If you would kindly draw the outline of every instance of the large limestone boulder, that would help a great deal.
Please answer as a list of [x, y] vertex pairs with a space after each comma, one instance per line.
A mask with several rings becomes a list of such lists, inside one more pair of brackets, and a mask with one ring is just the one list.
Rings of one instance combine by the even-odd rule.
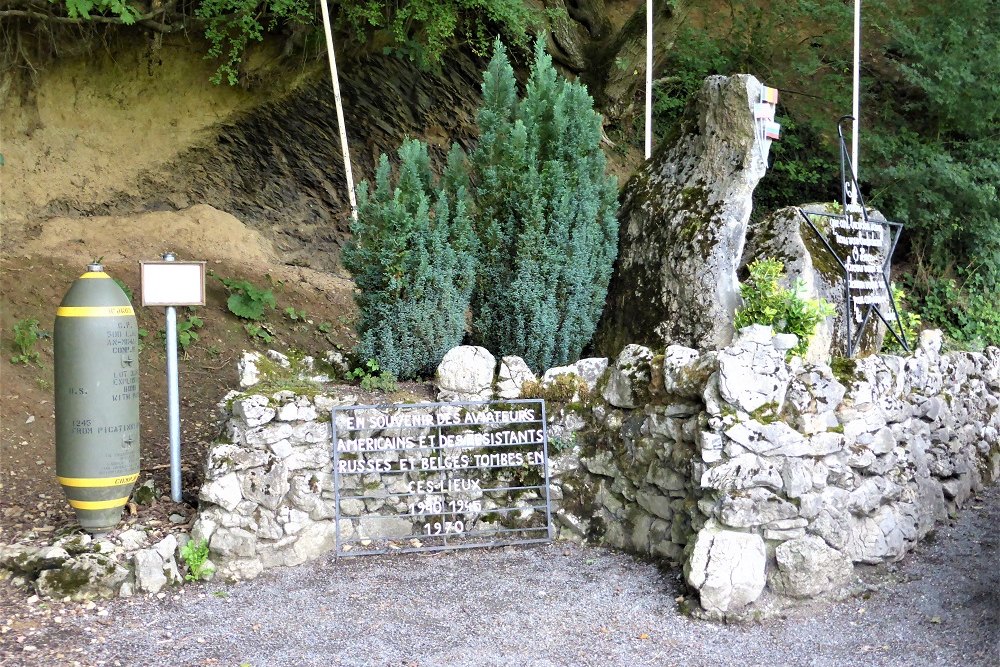
[[[784, 264], [786, 275], [785, 286], [790, 287], [797, 279], [802, 281], [804, 295], [809, 298], [823, 298], [834, 306], [837, 314], [818, 325], [804, 359], [814, 363], [827, 363], [831, 356], [848, 356], [847, 343], [847, 312], [843, 271], [837, 260], [824, 245], [817, 234], [811, 229], [800, 211], [814, 211], [838, 214], [840, 206], [828, 204], [806, 204], [799, 207], [789, 207], [778, 210], [748, 228], [746, 242], [740, 264], [741, 269], [756, 259], [772, 258], [780, 260]], [[856, 353], [861, 356], [877, 353], [886, 334], [885, 325], [872, 313]], [[840, 257], [849, 257], [851, 249], [835, 241], [835, 236], [831, 231], [830, 218], [820, 215], [811, 215], [810, 220], [830, 241], [832, 247]], [[885, 221], [884, 215], [871, 208], [867, 213], [870, 221]], [[851, 325], [853, 329], [852, 337], [856, 335], [860, 320], [860, 311], [854, 313]], [[885, 234], [881, 248], [882, 256], [889, 252], [889, 237]], [[891, 306], [884, 306], [881, 311], [888, 316], [892, 311]]]
[[619, 253], [604, 314], [595, 338], [597, 348], [604, 354], [615, 353], [628, 343], [640, 343], [654, 348], [673, 343], [700, 349], [719, 349], [732, 341], [734, 312], [739, 302], [737, 268], [742, 253], [754, 188], [764, 174], [770, 141], [757, 139], [753, 110], [763, 85], [751, 75], [710, 76], [684, 115], [677, 140], [665, 142], [626, 186], [619, 215], [620, 227]]
[[812, 598], [836, 591], [846, 586], [853, 576], [853, 565], [846, 555], [828, 546], [821, 538], [810, 535], [784, 542], [775, 549], [776, 566], [769, 575], [768, 581], [772, 589], [779, 594], [797, 598]]
[[698, 534], [683, 571], [688, 584], [698, 591], [702, 608], [710, 615], [721, 617], [742, 612], [747, 606], [757, 600], [763, 591], [766, 581], [765, 575], [766, 553], [764, 541], [759, 535], [722, 529], [714, 521], [710, 521]]

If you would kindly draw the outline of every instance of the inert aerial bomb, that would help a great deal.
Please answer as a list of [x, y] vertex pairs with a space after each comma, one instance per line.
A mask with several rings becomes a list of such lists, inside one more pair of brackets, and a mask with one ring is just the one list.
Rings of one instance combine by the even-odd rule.
[[56, 459], [57, 477], [82, 527], [92, 533], [108, 532], [117, 525], [139, 473], [140, 451], [138, 361], [138, 329], [133, 307], [122, 289], [95, 263], [73, 283], [57, 310], [54, 331], [55, 375]]

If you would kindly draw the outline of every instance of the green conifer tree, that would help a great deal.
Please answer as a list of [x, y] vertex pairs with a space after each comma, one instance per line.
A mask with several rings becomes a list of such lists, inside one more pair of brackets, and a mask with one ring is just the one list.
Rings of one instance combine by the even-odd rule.
[[593, 334], [604, 303], [617, 247], [617, 181], [605, 173], [606, 159], [600, 147], [601, 120], [584, 85], [559, 78], [541, 40], [537, 40], [535, 58], [523, 100], [518, 99], [513, 69], [499, 40], [483, 80], [483, 106], [477, 115], [480, 142], [470, 157], [477, 211], [474, 224], [480, 241], [479, 264], [472, 303], [474, 340], [499, 355], [517, 354], [538, 371], [577, 358]]
[[356, 353], [361, 360], [376, 359], [381, 369], [401, 378], [411, 378], [432, 371], [448, 349], [461, 343], [465, 327], [465, 318], [473, 285], [475, 254], [475, 239], [467, 210], [462, 151], [454, 145], [440, 185], [433, 176], [426, 144], [409, 139], [398, 149], [399, 165], [395, 184], [387, 155], [381, 155], [373, 193], [365, 181], [358, 188], [358, 219], [352, 226], [353, 238], [344, 249], [343, 264], [353, 274], [358, 290], [355, 297], [360, 313]]

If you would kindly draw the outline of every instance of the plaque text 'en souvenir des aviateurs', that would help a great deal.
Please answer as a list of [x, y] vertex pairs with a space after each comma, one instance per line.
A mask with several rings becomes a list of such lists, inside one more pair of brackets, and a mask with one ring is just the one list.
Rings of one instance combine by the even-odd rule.
[[332, 418], [337, 556], [520, 544], [550, 540], [551, 531], [546, 431], [544, 405], [541, 400], [350, 406], [332, 409]]

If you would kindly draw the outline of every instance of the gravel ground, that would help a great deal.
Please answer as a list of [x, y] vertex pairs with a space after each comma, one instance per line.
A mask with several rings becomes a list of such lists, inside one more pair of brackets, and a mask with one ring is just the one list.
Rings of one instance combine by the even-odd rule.
[[688, 666], [928, 666], [998, 667], [1000, 656], [1000, 485], [994, 485], [972, 502], [955, 523], [942, 526], [901, 563], [861, 570], [866, 592], [837, 604], [802, 608], [786, 618], [745, 625], [724, 625], [690, 619], [678, 611], [677, 598], [683, 595], [678, 573], [614, 552], [559, 543], [545, 546], [418, 555], [330, 560], [267, 574], [250, 583], [193, 585], [165, 596], [83, 605], [30, 601], [6, 585], [0, 621], [0, 665], [114, 665], [142, 667], [204, 665], [271, 667], [354, 665], [393, 666], [473, 665]]

